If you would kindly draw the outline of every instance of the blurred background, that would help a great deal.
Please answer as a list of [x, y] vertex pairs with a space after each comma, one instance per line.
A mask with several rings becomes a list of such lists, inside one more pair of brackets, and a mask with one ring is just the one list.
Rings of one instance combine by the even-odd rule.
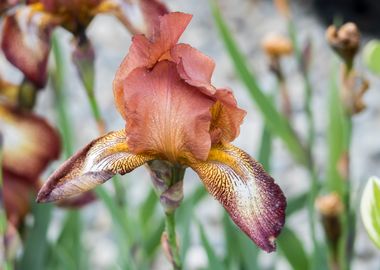
[[[171, 267], [160, 247], [160, 239], [163, 226], [163, 213], [153, 193], [150, 178], [145, 168], [141, 167], [118, 179], [124, 190], [125, 215], [128, 240], [121, 244], [120, 239], [124, 236], [103, 200], [97, 200], [77, 210], [70, 210], [52, 205], [33, 205], [33, 213], [26, 218], [23, 230], [27, 232], [34, 227], [39, 210], [49, 208], [49, 221], [45, 231], [34, 242], [34, 250], [22, 249], [33, 254], [25, 259], [20, 250], [15, 253], [21, 262], [18, 269], [148, 269], [163, 270]], [[296, 260], [305, 252], [307, 258], [312, 252], [312, 244], [307, 207], [301, 206], [286, 218], [286, 223], [298, 239], [288, 238], [289, 247], [279, 247], [278, 252], [268, 254], [259, 250], [228, 219], [222, 206], [205, 193], [203, 186], [194, 172], [187, 170], [184, 183], [184, 202], [177, 213], [179, 244], [182, 249], [185, 269], [313, 269], [309, 262], [307, 268], [303, 268], [305, 262]], [[311, 43], [309, 77], [312, 88], [312, 107], [315, 126], [315, 142], [312, 149], [315, 157], [315, 168], [323, 183], [328, 158], [329, 98], [332, 77], [338, 74], [339, 61], [325, 39], [326, 27], [336, 21], [344, 23], [350, 21], [355, 22], [362, 33], [361, 48], [370, 40], [379, 37], [380, 5], [377, 1], [310, 0], [290, 1], [292, 17], [301, 49]], [[218, 29], [210, 3], [206, 1], [167, 0], [163, 2], [172, 10], [194, 14], [193, 20], [179, 41], [190, 44], [215, 60], [216, 68], [211, 82], [218, 87], [229, 86], [233, 91], [240, 107], [248, 112], [235, 144], [258, 159], [265, 124], [261, 112], [238, 75]], [[230, 32], [262, 90], [272, 97], [278, 87], [278, 82], [270, 69], [268, 57], [262, 47], [263, 40], [270, 32], [288, 36], [288, 26], [285, 17], [280, 14], [272, 0], [219, 0], [217, 5]], [[350, 171], [353, 206], [358, 211], [361, 192], [368, 178], [373, 175], [380, 175], [380, 106], [379, 77], [367, 69], [360, 51], [355, 62], [356, 71], [364, 73], [371, 85], [364, 98], [367, 109], [351, 118], [353, 128], [350, 153]], [[87, 34], [93, 45], [95, 53], [95, 93], [107, 130], [119, 130], [125, 125], [114, 105], [112, 83], [116, 70], [125, 56], [131, 43], [131, 35], [115, 17], [101, 14], [96, 16], [87, 29]], [[89, 106], [84, 88], [70, 59], [72, 35], [63, 29], [57, 29], [56, 33], [63, 50], [66, 73], [63, 84], [68, 116], [73, 136], [73, 147], [76, 151], [99, 134]], [[274, 135], [270, 159], [271, 174], [283, 190], [287, 198], [299, 198], [303, 201], [310, 188], [309, 172], [295, 162], [281, 139]], [[301, 138], [307, 137], [307, 117], [304, 106], [304, 81], [295, 56], [289, 55], [281, 58], [282, 73], [286, 78], [287, 89], [291, 101], [292, 125]], [[358, 214], [356, 218], [356, 238], [352, 260], [351, 269], [380, 269], [380, 253], [369, 239]], [[56, 104], [51, 80], [39, 95], [34, 111], [47, 119], [53, 126], [58, 127]], [[0, 54], [0, 75], [16, 85], [22, 79], [22, 74]], [[316, 213], [316, 235], [321, 241], [325, 237], [318, 213]], [[45, 179], [62, 162], [63, 158], [50, 164], [41, 178]], [[135, 261], [135, 268], [123, 267], [122, 260]], [[111, 182], [107, 182], [104, 188], [112, 194], [113, 187]], [[54, 67], [54, 56], [50, 55], [49, 65]], [[280, 101], [275, 101], [275, 107], [280, 110]], [[297, 251], [300, 243], [304, 251]], [[319, 195], [327, 192], [323, 188]], [[129, 255], [122, 254], [127, 250]]]

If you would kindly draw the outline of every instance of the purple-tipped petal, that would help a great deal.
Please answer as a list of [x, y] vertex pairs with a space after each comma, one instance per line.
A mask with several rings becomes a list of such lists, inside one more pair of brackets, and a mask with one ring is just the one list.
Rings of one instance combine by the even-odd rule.
[[206, 188], [225, 208], [237, 226], [249, 236], [259, 247], [268, 252], [274, 251], [276, 247], [275, 240], [279, 234], [285, 222], [285, 216], [286, 200], [280, 188], [269, 174], [265, 172], [261, 164], [260, 164], [243, 151], [231, 145], [220, 145], [212, 147], [207, 162], [195, 161], [189, 165], [198, 173]]
[[146, 155], [135, 155], [130, 153], [126, 141], [125, 130], [119, 130], [121, 131], [111, 132], [93, 141], [69, 159], [49, 177], [47, 181], [40, 190], [37, 198], [37, 202], [47, 202], [60, 200], [82, 193], [91, 189], [100, 184], [104, 183], [117, 173], [122, 175], [131, 171], [153, 158]]

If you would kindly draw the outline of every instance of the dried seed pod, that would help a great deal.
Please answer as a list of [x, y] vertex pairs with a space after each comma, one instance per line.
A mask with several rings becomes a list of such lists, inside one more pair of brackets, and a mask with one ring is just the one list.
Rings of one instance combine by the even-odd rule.
[[326, 38], [328, 42], [331, 47], [343, 60], [348, 68], [351, 69], [355, 55], [356, 55], [360, 46], [360, 32], [355, 23], [349, 22], [338, 28], [332, 25], [327, 28], [326, 33]]

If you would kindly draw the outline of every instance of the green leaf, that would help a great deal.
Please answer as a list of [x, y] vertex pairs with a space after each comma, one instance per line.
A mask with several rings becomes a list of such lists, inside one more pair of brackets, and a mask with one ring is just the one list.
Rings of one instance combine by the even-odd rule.
[[208, 257], [208, 268], [206, 269], [212, 270], [216, 269], [220, 270], [224, 270], [225, 268], [221, 261], [216, 254], [213, 249], [212, 246], [209, 241], [204, 230], [204, 229], [200, 223], [198, 225], [202, 244], [205, 249], [206, 252]]
[[[232, 222], [228, 214], [225, 211], [223, 218], [223, 222], [225, 234], [226, 242], [226, 247], [227, 251], [226, 260], [229, 266], [233, 263], [238, 263], [238, 269], [243, 270], [256, 269], [260, 269], [258, 262], [258, 257], [260, 250], [236, 225]], [[231, 270], [231, 267], [227, 268]]]
[[154, 216], [155, 212], [158, 201], [157, 195], [153, 189], [151, 189], [149, 193], [140, 207], [140, 219], [143, 226], [147, 226], [150, 225], [150, 222]]
[[277, 242], [279, 249], [293, 269], [296, 270], [308, 270], [309, 266], [308, 257], [306, 252], [302, 243], [297, 236], [292, 230], [287, 227], [284, 227], [281, 233], [277, 239]]
[[182, 202], [176, 214], [176, 218], [178, 226], [178, 230], [181, 232], [179, 234], [181, 238], [180, 244], [181, 243], [180, 249], [181, 255], [181, 260], [185, 262], [187, 252], [190, 246], [191, 242], [191, 231], [190, 227], [192, 223], [194, 210], [197, 204], [208, 194], [203, 186], [200, 186], [189, 196]]
[[254, 102], [255, 102], [262, 114], [266, 123], [272, 132], [274, 134], [280, 137], [293, 155], [296, 161], [306, 166], [309, 160], [308, 156], [302, 145], [292, 129], [288, 121], [276, 110], [274, 105], [271, 101], [260, 88], [254, 75], [249, 69], [246, 63], [245, 58], [241, 53], [229, 31], [227, 26], [222, 17], [215, 0], [210, 0], [214, 18], [228, 52], [234, 64], [237, 73], [247, 88]]
[[327, 183], [327, 187], [330, 192], [336, 192], [342, 196], [345, 188], [345, 182], [338, 170], [341, 159], [348, 148], [348, 128], [349, 128], [347, 120], [341, 100], [339, 88], [336, 81], [337, 75], [337, 69], [335, 68], [331, 73], [328, 109], [328, 127], [327, 131], [328, 145], [328, 161], [326, 177]]
[[290, 198], [287, 200], [286, 215], [288, 217], [294, 213], [302, 209], [307, 203], [308, 193], [303, 193], [291, 198]]
[[122, 263], [126, 269], [137, 269], [135, 262], [131, 253], [133, 239], [134, 233], [127, 220], [126, 213], [117, 205], [115, 201], [102, 186], [98, 186], [95, 190], [96, 194], [103, 202], [107, 208], [111, 216], [115, 226], [116, 235], [118, 240], [118, 244], [120, 254], [122, 259]]
[[271, 134], [267, 124], [265, 124], [262, 132], [261, 139], [260, 147], [259, 151], [258, 160], [263, 166], [265, 170], [269, 172], [270, 170], [270, 162], [272, 146], [272, 134]]
[[371, 177], [368, 181], [364, 189], [361, 200], [361, 204], [360, 209], [363, 223], [370, 238], [376, 246], [380, 249], [380, 182], [379, 178], [375, 177]]
[[47, 233], [46, 234], [50, 221], [51, 213], [53, 205], [48, 204], [40, 205], [33, 202], [32, 211], [34, 218], [34, 222], [32, 227], [28, 230], [26, 238], [24, 245], [24, 251], [18, 269], [39, 270], [44, 268], [47, 257], [46, 258], [48, 248]]
[[372, 40], [366, 44], [363, 50], [363, 53], [364, 61], [367, 67], [373, 72], [378, 75], [380, 75], [380, 40]]

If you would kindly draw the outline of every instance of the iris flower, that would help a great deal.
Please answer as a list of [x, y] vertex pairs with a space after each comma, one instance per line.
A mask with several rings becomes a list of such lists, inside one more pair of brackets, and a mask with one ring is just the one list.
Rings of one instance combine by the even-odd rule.
[[[47, 65], [49, 53], [51, 45], [51, 38], [52, 30], [58, 26], [61, 26], [73, 34], [74, 38], [74, 46], [73, 57], [85, 55], [91, 59], [84, 59], [93, 62], [93, 52], [92, 47], [87, 39], [85, 31], [88, 26], [96, 15], [102, 13], [112, 14], [121, 21], [128, 30], [133, 33], [142, 32], [130, 22], [124, 11], [126, 3], [120, 0], [29, 0], [25, 6], [20, 6], [12, 13], [5, 17], [4, 21], [2, 42], [1, 46], [7, 59], [15, 66], [22, 71], [26, 78], [33, 83], [37, 88], [41, 88], [45, 86], [47, 79]], [[159, 14], [166, 9], [158, 0], [140, 0], [140, 6], [145, 17], [150, 17], [156, 13]], [[87, 72], [81, 70], [80, 63], [76, 63], [81, 77], [87, 74], [80, 74]]]
[[213, 60], [187, 44], [176, 44], [193, 16], [182, 13], [170, 13], [161, 17], [149, 36], [139, 35], [134, 36], [128, 54], [117, 71], [114, 82], [114, 94], [116, 106], [126, 122], [125, 129], [112, 132], [92, 141], [68, 160], [50, 176], [40, 191], [37, 198], [37, 202], [48, 202], [62, 199], [88, 190], [107, 181], [116, 174], [125, 174], [150, 161], [163, 160], [178, 166], [190, 168], [196, 172], [207, 189], [226, 209], [235, 223], [261, 248], [269, 252], [275, 250], [275, 239], [284, 225], [286, 200], [281, 190], [270, 175], [266, 173], [261, 165], [242, 150], [229, 143], [239, 135], [239, 129], [246, 112], [239, 108], [230, 89], [217, 89], [210, 83], [215, 64]]
[[40, 181], [40, 176], [50, 162], [58, 158], [60, 151], [60, 141], [58, 133], [42, 118], [30, 112], [23, 112], [0, 103], [0, 129], [3, 139], [3, 155], [2, 159], [3, 183], [2, 198], [3, 196], [8, 221], [10, 221], [14, 226], [18, 226], [28, 212], [30, 207], [30, 200], [37, 192], [41, 186]]

